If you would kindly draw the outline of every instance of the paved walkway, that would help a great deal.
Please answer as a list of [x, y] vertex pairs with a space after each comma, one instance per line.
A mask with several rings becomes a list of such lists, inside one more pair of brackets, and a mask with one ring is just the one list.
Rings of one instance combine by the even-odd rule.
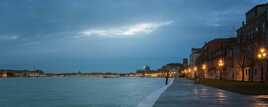
[[268, 98], [268, 96], [251, 96], [238, 94], [226, 91], [219, 89], [213, 88], [198, 84], [193, 83], [193, 81], [182, 79], [175, 79], [172, 85], [163, 93], [162, 94], [156, 102], [153, 107], [268, 107], [268, 101], [262, 98]]
[[172, 84], [174, 80], [173, 77], [171, 80], [170, 78], [170, 83], [167, 85], [153, 92], [148, 96], [141, 102], [139, 103], [137, 107], [153, 107], [154, 104], [165, 90], [171, 85], [172, 85]]

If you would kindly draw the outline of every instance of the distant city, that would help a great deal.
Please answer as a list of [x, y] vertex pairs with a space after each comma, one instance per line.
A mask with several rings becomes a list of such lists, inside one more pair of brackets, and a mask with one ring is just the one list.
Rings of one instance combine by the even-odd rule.
[[174, 77], [179, 73], [177, 72], [183, 69], [183, 65], [179, 63], [172, 63], [162, 66], [160, 69], [156, 70], [151, 70], [150, 67], [151, 66], [145, 65], [143, 69], [140, 69], [135, 72], [126, 73], [122, 73], [104, 72], [89, 72], [91, 73], [85, 72], [81, 72], [63, 73], [47, 73], [41, 70], [14, 70], [4, 69], [0, 70], [0, 78], [17, 77], [91, 77], [108, 78], [127, 77], [146, 77], [159, 78], [166, 77], [166, 75], [169, 75], [169, 77]]

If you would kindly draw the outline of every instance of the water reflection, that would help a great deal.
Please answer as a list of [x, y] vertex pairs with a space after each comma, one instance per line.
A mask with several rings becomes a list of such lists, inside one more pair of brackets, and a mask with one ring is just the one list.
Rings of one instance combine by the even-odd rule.
[[199, 94], [198, 90], [199, 92], [198, 88], [194, 88], [193, 90], [193, 94], [196, 96], [200, 95]]
[[[161, 100], [161, 104], [163, 102], [164, 104], [169, 103], [167, 104], [181, 105], [176, 107], [227, 107], [268, 107], [268, 95], [257, 96], [251, 95], [245, 95], [233, 92], [215, 88], [199, 84], [195, 84], [186, 80], [175, 80], [172, 86], [171, 87], [172, 90], [176, 90], [175, 93], [167, 93], [163, 95], [165, 99]], [[170, 95], [170, 98], [177, 98], [173, 100], [167, 99]]]
[[209, 96], [208, 89], [203, 87], [203, 88], [200, 89], [200, 96], [203, 97], [208, 97]]
[[255, 97], [256, 99], [256, 103], [255, 107], [268, 107], [268, 95], [260, 95]]
[[217, 89], [216, 92], [216, 102], [220, 104], [224, 104], [226, 99], [226, 96], [223, 90], [219, 89]]

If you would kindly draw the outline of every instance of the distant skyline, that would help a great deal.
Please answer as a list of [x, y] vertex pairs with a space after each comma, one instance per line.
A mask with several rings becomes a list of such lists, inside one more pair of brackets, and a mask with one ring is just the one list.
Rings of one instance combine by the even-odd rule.
[[214, 38], [235, 36], [236, 29], [240, 27], [247, 11], [252, 8], [257, 4], [266, 3], [268, 0], [197, 0], [100, 0], [4, 0], [0, 0], [0, 47], [1, 51], [0, 56], [0, 69], [40, 69], [52, 72], [57, 72], [64, 71], [69, 72], [74, 71], [91, 72], [129, 72], [141, 69], [144, 65], [148, 65], [156, 69], [167, 63], [178, 63], [183, 58], [189, 55], [191, 48], [200, 48], [205, 42]]

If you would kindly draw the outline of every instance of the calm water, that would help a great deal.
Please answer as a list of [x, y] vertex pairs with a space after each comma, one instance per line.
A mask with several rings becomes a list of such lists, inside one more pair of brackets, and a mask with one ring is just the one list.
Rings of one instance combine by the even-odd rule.
[[1, 107], [135, 107], [148, 95], [164, 86], [163, 79], [155, 78], [109, 78], [105, 79], [101, 78], [10, 78], [6, 79], [0, 79], [0, 101]]

